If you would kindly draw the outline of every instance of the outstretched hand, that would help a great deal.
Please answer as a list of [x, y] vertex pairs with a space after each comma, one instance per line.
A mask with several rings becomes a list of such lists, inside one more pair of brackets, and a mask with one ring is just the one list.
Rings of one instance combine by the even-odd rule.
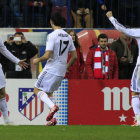
[[106, 14], [107, 17], [109, 18], [113, 16], [112, 11], [108, 11]]
[[18, 64], [20, 64], [18, 65], [24, 69], [27, 69], [29, 64], [25, 62], [27, 60], [25, 59], [21, 60], [20, 60]]

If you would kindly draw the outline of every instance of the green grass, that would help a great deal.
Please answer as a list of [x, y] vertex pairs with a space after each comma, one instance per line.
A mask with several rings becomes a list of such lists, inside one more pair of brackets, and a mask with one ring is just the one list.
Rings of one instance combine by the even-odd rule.
[[88, 125], [83, 126], [79, 125], [80, 126], [57, 126], [53, 127], [37, 126], [0, 126], [0, 140], [140, 140], [140, 127], [122, 126], [111, 126], [103, 125], [105, 126], [99, 125], [92, 125], [86, 126]]

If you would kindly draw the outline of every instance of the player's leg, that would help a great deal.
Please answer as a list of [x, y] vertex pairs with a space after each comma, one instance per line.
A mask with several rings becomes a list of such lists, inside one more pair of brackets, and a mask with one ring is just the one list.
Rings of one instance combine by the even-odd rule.
[[4, 120], [5, 123], [7, 124], [11, 123], [8, 118], [8, 111], [6, 99], [5, 85], [6, 85], [5, 77], [2, 70], [1, 63], [0, 66], [0, 109], [2, 113]]
[[140, 125], [140, 101], [139, 97], [140, 93], [140, 69], [139, 65], [136, 65], [136, 66], [133, 73], [131, 81], [131, 88], [132, 94], [131, 92], [132, 98], [131, 102], [134, 113], [137, 120], [137, 124]]
[[[57, 114], [54, 114], [52, 119], [48, 122], [47, 123], [46, 125], [49, 126], [53, 126], [57, 124], [56, 115]], [[53, 93], [49, 93], [48, 95], [51, 101], [55, 104], [56, 104], [55, 97], [54, 98]]]
[[8, 109], [6, 100], [6, 96], [5, 87], [4, 87], [0, 89], [0, 109], [2, 113], [5, 124], [11, 123], [10, 122], [8, 116]]
[[50, 107], [48, 108], [53, 108], [54, 107], [54, 103], [53, 103], [45, 92], [41, 90], [36, 87], [34, 87], [34, 92], [41, 101], [42, 101]]
[[43, 87], [46, 87], [45, 84], [47, 85], [49, 83], [48, 80], [49, 79], [47, 71], [46, 72], [44, 68], [40, 74], [39, 73], [38, 79], [35, 84], [34, 88], [34, 92], [41, 101], [42, 101], [50, 107], [48, 108], [50, 108], [54, 107], [54, 103], [51, 101], [46, 93], [46, 89]]
[[58, 106], [55, 105], [48, 96], [48, 94], [47, 94], [43, 91], [42, 91], [39, 89], [35, 87], [34, 88], [34, 92], [41, 101], [42, 101], [49, 106], [50, 110], [50, 112], [46, 119], [48, 121], [50, 121], [53, 117], [53, 116], [55, 113], [56, 112], [59, 110]]
[[133, 110], [137, 121], [137, 124], [135, 125], [140, 125], [140, 101], [139, 96], [140, 94], [135, 92], [133, 92], [131, 93], [132, 97], [132, 101], [131, 99], [132, 104], [131, 102]]

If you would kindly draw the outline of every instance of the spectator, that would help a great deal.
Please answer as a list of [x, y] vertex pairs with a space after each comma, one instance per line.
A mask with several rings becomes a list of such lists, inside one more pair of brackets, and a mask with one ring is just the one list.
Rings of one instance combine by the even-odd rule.
[[91, 47], [88, 53], [86, 60], [86, 68], [88, 76], [88, 79], [118, 79], [118, 66], [117, 57], [114, 51], [113, 51], [107, 46], [108, 40], [108, 38], [106, 34], [100, 34], [98, 37], [98, 43], [99, 45], [95, 47]]
[[51, 9], [52, 5], [51, 4], [51, 0], [26, 0], [25, 3], [24, 12], [25, 26], [30, 27], [47, 27], [51, 24], [49, 24]]
[[91, 0], [77, 0], [79, 1], [72, 0], [71, 3], [71, 12], [74, 22], [74, 27], [81, 28], [83, 28], [84, 27], [81, 21], [83, 21], [82, 18], [84, 19], [86, 29], [87, 28], [93, 28], [93, 10], [94, 2]]
[[7, 27], [11, 26], [11, 13], [10, 4], [10, 0], [0, 0], [0, 27]]
[[4, 70], [6, 74], [6, 78], [32, 78], [31, 68], [30, 63], [30, 59], [36, 55], [38, 51], [35, 45], [34, 45], [29, 41], [27, 41], [23, 33], [21, 32], [16, 32], [14, 35], [14, 37], [9, 37], [9, 39], [5, 42], [4, 43], [8, 50], [15, 56], [20, 59], [26, 59], [26, 61], [29, 65], [29, 67], [25, 70], [24, 70], [18, 65], [16, 65], [12, 62], [7, 59], [3, 56], [2, 55], [2, 59], [1, 57], [3, 63], [2, 63]]
[[23, 17], [23, 11], [24, 1], [20, 0], [11, 0], [11, 3], [10, 3], [13, 16], [14, 19], [12, 20], [15, 21], [11, 24], [15, 27], [23, 27], [24, 26]]
[[[69, 34], [70, 34], [74, 43], [74, 45], [76, 49], [77, 55], [77, 59], [74, 64], [70, 67], [69, 68], [66, 74], [66, 77], [64, 78], [73, 79], [81, 79], [81, 75], [84, 70], [84, 64], [83, 55], [80, 43], [79, 44], [78, 38], [74, 30], [71, 29], [66, 32]], [[70, 60], [71, 56], [69, 53], [68, 57], [68, 61]]]
[[[116, 4], [116, 0], [97, 0], [99, 1], [95, 3], [96, 9], [94, 12], [95, 26], [99, 28], [103, 28], [110, 27], [112, 26], [105, 15], [107, 10], [111, 8], [112, 10], [112, 6], [113, 4], [113, 9], [115, 9], [117, 5]], [[104, 18], [99, 18], [102, 17]]]
[[122, 34], [118, 40], [114, 41], [111, 45], [111, 49], [116, 52], [117, 58], [118, 58], [119, 74], [119, 79], [131, 79], [133, 71], [135, 67], [137, 59], [138, 53], [138, 47], [136, 42], [137, 41], [128, 36], [122, 33]]
[[64, 17], [66, 21], [66, 26], [67, 24], [67, 18], [68, 10], [67, 6], [68, 4], [68, 0], [51, 0], [52, 6], [51, 16], [52, 15], [54, 15], [54, 13], [58, 12]]

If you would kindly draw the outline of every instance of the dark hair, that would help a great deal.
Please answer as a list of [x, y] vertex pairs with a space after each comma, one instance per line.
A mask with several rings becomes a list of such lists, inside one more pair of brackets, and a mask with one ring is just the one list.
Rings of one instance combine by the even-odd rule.
[[52, 20], [55, 26], [65, 27], [66, 21], [64, 17], [63, 18], [59, 12], [54, 13], [51, 17], [51, 21]]
[[98, 42], [100, 39], [101, 38], [105, 39], [106, 38], [108, 42], [108, 36], [107, 35], [102, 33], [102, 35], [101, 33], [98, 37]]
[[17, 32], [13, 35], [15, 36], [16, 35], [23, 35], [23, 36], [25, 35], [21, 32]]
[[68, 32], [66, 33], [71, 34], [69, 33], [73, 32], [75, 36], [75, 40], [74, 44], [76, 48], [80, 48], [81, 51], [81, 46], [79, 41], [78, 38], [77, 34], [76, 34], [75, 30], [71, 29], [70, 29], [66, 31]]

